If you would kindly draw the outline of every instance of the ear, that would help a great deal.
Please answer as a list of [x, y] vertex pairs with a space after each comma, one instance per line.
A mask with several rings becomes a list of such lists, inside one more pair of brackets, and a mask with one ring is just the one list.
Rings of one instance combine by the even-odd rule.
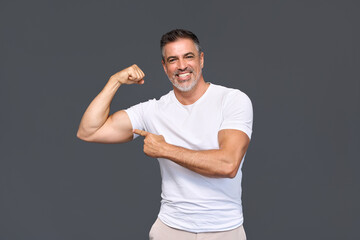
[[167, 74], [167, 71], [166, 66], [164, 60], [160, 61], [162, 62], [162, 65], [166, 74]]
[[202, 69], [204, 66], [204, 54], [205, 53], [201, 52], [200, 57], [200, 63]]

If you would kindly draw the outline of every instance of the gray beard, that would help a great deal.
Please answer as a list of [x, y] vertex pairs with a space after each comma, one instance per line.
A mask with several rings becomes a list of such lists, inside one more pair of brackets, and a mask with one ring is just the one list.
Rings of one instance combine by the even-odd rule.
[[[200, 78], [202, 72], [201, 70], [198, 77], [197, 75], [197, 77], [190, 85], [183, 87], [185, 86], [182, 86], [174, 80], [174, 82], [168, 75], [168, 77], [170, 81], [173, 85], [175, 87], [180, 91], [185, 92], [187, 92], [193, 89], [198, 82]], [[175, 79], [175, 76], [174, 77]]]

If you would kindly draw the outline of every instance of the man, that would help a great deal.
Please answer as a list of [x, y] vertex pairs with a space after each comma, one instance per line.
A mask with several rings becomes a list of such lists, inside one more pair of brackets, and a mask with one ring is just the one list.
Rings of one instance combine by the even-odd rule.
[[204, 54], [201, 50], [198, 39], [191, 31], [176, 29], [163, 35], [161, 41], [162, 63], [165, 72], [173, 86], [173, 90], [158, 100], [154, 99], [115, 113], [109, 116], [110, 103], [120, 86], [126, 84], [143, 84], [145, 75], [138, 66], [133, 65], [111, 76], [105, 87], [91, 103], [82, 118], [77, 136], [85, 141], [107, 143], [121, 143], [129, 141], [140, 135], [144, 137], [144, 154], [158, 159], [160, 165], [162, 178], [162, 197], [160, 213], [150, 231], [150, 239], [158, 240], [185, 239], [246, 239], [243, 227], [243, 218], [241, 200], [241, 169], [244, 157], [249, 144], [252, 131], [252, 105], [250, 99], [241, 91], [205, 82], [202, 73], [204, 62]]

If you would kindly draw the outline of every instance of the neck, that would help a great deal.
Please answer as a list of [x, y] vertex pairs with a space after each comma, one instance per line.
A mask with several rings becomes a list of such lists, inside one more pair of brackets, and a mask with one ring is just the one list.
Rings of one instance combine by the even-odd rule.
[[185, 92], [181, 91], [175, 87], [173, 85], [175, 95], [177, 99], [180, 103], [184, 105], [188, 105], [192, 104], [198, 100], [206, 91], [210, 84], [205, 82], [203, 78], [203, 76], [202, 75], [198, 82], [194, 87], [194, 88], [189, 91]]

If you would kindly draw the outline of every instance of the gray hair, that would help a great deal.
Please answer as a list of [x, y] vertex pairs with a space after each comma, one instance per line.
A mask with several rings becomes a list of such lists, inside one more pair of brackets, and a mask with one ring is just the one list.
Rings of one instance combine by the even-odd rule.
[[164, 60], [164, 46], [168, 43], [173, 42], [179, 40], [177, 39], [185, 38], [193, 40], [194, 43], [196, 48], [199, 53], [199, 55], [202, 51], [199, 41], [196, 35], [190, 31], [182, 29], [175, 29], [169, 32], [168, 32], [161, 37], [160, 44], [160, 48], [163, 62]]

